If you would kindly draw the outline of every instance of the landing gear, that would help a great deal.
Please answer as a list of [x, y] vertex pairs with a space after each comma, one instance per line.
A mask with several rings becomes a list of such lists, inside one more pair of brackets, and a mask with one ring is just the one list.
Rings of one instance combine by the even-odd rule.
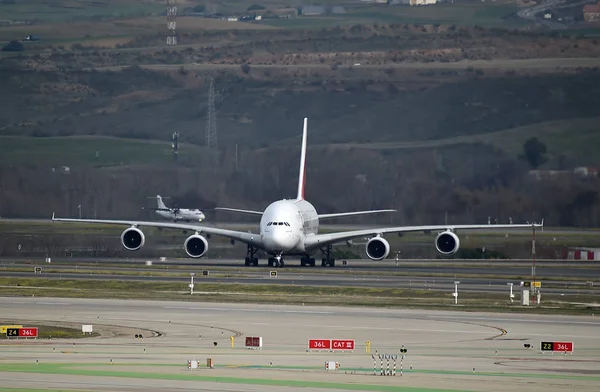
[[276, 267], [283, 268], [285, 265], [284, 261], [281, 255], [277, 255], [279, 256], [271, 257], [268, 260], [268, 265], [271, 267]]
[[302, 267], [307, 266], [315, 267], [315, 259], [308, 256], [305, 256], [301, 258], [300, 262]]
[[256, 253], [259, 252], [257, 248], [251, 245], [248, 245], [247, 255], [245, 259], [245, 266], [252, 266], [250, 265], [258, 266], [258, 257], [256, 257]]
[[321, 266], [324, 267], [331, 266], [329, 267], [334, 267], [335, 265], [335, 259], [333, 259], [332, 252], [332, 247], [333, 246], [329, 245], [327, 247], [323, 248], [321, 248], [322, 254], [323, 252], [324, 257], [322, 260]]

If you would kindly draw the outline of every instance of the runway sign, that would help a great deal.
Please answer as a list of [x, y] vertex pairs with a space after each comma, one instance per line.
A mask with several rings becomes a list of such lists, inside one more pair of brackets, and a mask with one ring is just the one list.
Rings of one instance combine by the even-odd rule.
[[333, 350], [354, 350], [355, 345], [355, 341], [353, 340], [333, 340], [331, 341], [331, 345]]
[[6, 336], [9, 337], [26, 337], [24, 338], [33, 337], [37, 337], [38, 335], [38, 328], [36, 327], [31, 327], [27, 328], [7, 328], [6, 332]]
[[574, 348], [573, 342], [541, 342], [541, 351], [565, 352], [573, 352], [573, 348]]
[[277, 271], [270, 271], [270, 277], [277, 277]]
[[0, 326], [0, 333], [5, 334], [7, 333], [7, 329], [12, 328], [21, 328], [24, 326], [20, 325], [4, 325]]
[[331, 340], [327, 339], [310, 339], [308, 343], [308, 348], [314, 350], [327, 350], [331, 349]]
[[262, 348], [262, 337], [246, 337], [245, 344], [246, 348]]

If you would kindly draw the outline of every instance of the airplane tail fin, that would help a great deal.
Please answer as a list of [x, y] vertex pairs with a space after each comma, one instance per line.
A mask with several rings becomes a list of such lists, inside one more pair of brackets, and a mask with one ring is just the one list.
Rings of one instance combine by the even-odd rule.
[[305, 163], [306, 163], [307, 136], [307, 118], [304, 118], [303, 136], [302, 140], [301, 155], [299, 173], [298, 187], [297, 196], [297, 200], [304, 200], [304, 195], [306, 175]]
[[167, 208], [163, 201], [162, 202], [162, 197], [159, 195], [156, 196], [157, 204], [158, 208], [161, 209], [167, 209]]

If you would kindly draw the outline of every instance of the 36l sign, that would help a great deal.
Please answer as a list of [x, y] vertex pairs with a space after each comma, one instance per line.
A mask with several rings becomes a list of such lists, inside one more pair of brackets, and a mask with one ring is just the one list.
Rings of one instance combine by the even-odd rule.
[[309, 349], [316, 350], [327, 350], [331, 349], [331, 340], [327, 339], [310, 339], [308, 345]]

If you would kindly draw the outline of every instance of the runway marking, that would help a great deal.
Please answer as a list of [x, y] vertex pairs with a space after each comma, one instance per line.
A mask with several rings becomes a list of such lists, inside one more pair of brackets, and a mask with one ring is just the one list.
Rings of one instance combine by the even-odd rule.
[[210, 308], [204, 308], [184, 306], [164, 306], [163, 309], [180, 309], [202, 311], [208, 311], [231, 312], [253, 312], [284, 313], [288, 313], [311, 314], [334, 314], [334, 312], [320, 311], [310, 311], [292, 310], [270, 309], [260, 310], [262, 309], [236, 309]]
[[42, 305], [71, 305], [71, 303], [61, 302], [35, 302], [35, 304]]
[[[524, 322], [526, 323], [533, 322], [551, 324], [564, 323], [568, 324], [591, 325], [600, 326], [600, 322], [596, 322], [561, 320], [552, 320], [530, 319], [509, 319], [489, 317], [468, 317], [468, 320], [478, 320], [493, 321], [516, 322]], [[460, 319], [459, 317], [447, 316], [426, 316], [427, 319], [438, 319], [453, 320]]]
[[[430, 332], [453, 333], [483, 334], [489, 334], [489, 331], [476, 331], [472, 330], [468, 331], [458, 330], [445, 330], [416, 328], [412, 329], [408, 328], [390, 327], [353, 326], [343, 325], [325, 325], [321, 324], [317, 325], [307, 324], [296, 324], [294, 323], [289, 326], [312, 328], [318, 328], [322, 329], [329, 328], [329, 329], [364, 330], [397, 331], [401, 332], [405, 331], [429, 333]], [[248, 325], [249, 323], [243, 322], [226, 323], [227, 325], [234, 324]], [[272, 323], [250, 323], [251, 325], [272, 325]], [[284, 325], [278, 324], [278, 328]]]

